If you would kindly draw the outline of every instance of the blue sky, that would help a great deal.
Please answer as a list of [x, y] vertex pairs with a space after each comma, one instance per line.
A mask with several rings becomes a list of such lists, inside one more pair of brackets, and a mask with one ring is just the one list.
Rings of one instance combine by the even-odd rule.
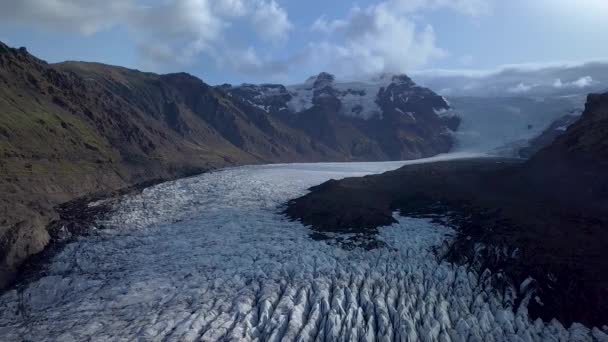
[[581, 62], [607, 58], [608, 52], [605, 35], [608, 30], [608, 0], [365, 0], [360, 1], [296, 0], [106, 0], [102, 2], [94, 0], [22, 0], [0, 3], [0, 39], [12, 46], [26, 46], [33, 53], [50, 62], [69, 60], [95, 61], [158, 72], [187, 71], [210, 83], [273, 82], [298, 82], [321, 71], [328, 71], [346, 78], [356, 78], [382, 72], [411, 72], [430, 69], [471, 70], [497, 69], [506, 64], [535, 63], [541, 64], [563, 61]]

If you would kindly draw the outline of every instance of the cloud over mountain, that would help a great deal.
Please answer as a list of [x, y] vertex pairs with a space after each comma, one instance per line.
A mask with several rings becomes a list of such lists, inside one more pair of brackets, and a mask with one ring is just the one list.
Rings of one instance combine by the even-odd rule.
[[247, 48], [232, 46], [227, 50], [224, 38], [227, 30], [236, 25], [246, 25], [254, 34], [254, 38], [261, 41], [271, 41], [284, 40], [292, 26], [287, 13], [275, 0], [186, 0], [151, 3], [139, 0], [111, 0], [101, 1], [85, 0], [81, 1], [67, 0], [25, 0], [0, 3], [0, 20], [22, 26], [65, 32], [75, 32], [85, 35], [91, 35], [114, 28], [126, 29], [136, 43], [140, 57], [148, 64], [188, 63], [201, 54], [205, 54], [216, 59], [226, 59], [225, 51], [246, 54]]
[[345, 75], [353, 75], [383, 73], [400, 73], [424, 66], [433, 60], [447, 56], [448, 52], [437, 45], [435, 32], [432, 26], [427, 24], [420, 25], [413, 17], [420, 12], [447, 9], [466, 15], [479, 16], [489, 12], [491, 8], [491, 1], [481, 0], [461, 0], [457, 1], [435, 0], [386, 0], [364, 8], [353, 6], [345, 17], [329, 20], [324, 16], [319, 17], [312, 25], [312, 30], [324, 34], [322, 41], [311, 44], [314, 60], [325, 61], [326, 68]]
[[608, 61], [597, 61], [584, 63], [559, 63], [508, 65], [492, 70], [481, 71], [477, 70], [434, 70], [422, 71], [414, 73], [415, 80], [446, 95], [459, 96], [502, 96], [525, 95], [534, 96], [557, 95], [566, 95], [578, 93], [600, 92], [608, 87]]
[[[432, 61], [446, 56], [448, 52], [438, 46], [434, 27], [415, 18], [420, 14], [432, 11], [445, 10], [472, 17], [478, 17], [491, 12], [491, 0], [380, 0], [366, 7], [352, 6], [343, 16], [329, 19], [321, 15], [312, 24], [312, 31], [305, 27], [295, 27], [282, 3], [272, 0], [166, 0], [160, 1], [128, 0], [84, 1], [66, 0], [25, 0], [0, 3], [0, 20], [17, 26], [73, 33], [89, 36], [113, 29], [123, 30], [132, 42], [144, 68], [158, 70], [164, 67], [199, 63], [203, 60], [212, 60], [222, 71], [245, 75], [266, 75], [270, 78], [287, 74], [290, 69], [330, 69], [338, 75], [345, 76], [386, 72], [403, 72], [424, 66]], [[279, 47], [289, 39], [290, 31], [309, 31], [305, 43], [291, 48], [285, 53]], [[239, 39], [231, 39], [232, 30], [240, 34]]]

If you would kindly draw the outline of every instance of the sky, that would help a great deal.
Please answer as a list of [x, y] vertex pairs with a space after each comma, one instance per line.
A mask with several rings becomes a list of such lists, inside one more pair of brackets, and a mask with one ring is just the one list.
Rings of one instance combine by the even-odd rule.
[[344, 78], [356, 79], [380, 73], [470, 72], [501, 69], [506, 65], [554, 65], [558, 63], [578, 63], [608, 59], [608, 46], [604, 37], [608, 29], [608, 0], [344, 0], [51, 0], [0, 0], [0, 40], [14, 47], [26, 46], [30, 52], [52, 63], [67, 60], [93, 61], [162, 73], [186, 71], [212, 84], [252, 82], [298, 83], [324, 70]]

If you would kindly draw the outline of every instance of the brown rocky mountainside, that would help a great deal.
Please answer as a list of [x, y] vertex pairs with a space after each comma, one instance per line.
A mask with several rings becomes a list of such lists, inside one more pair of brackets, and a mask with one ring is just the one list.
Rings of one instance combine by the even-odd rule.
[[517, 299], [510, 305], [514, 308], [527, 301], [530, 315], [548, 320], [556, 318], [566, 324], [577, 322], [600, 327], [608, 323], [608, 200], [608, 94], [589, 95], [585, 110], [580, 119], [552, 143], [538, 152], [529, 160], [485, 158], [413, 165], [379, 175], [330, 181], [313, 188], [310, 194], [289, 202], [286, 213], [291, 217], [313, 226], [316, 236], [322, 237], [328, 230], [343, 230], [375, 234], [377, 227], [394, 222], [393, 211], [399, 211], [402, 215], [431, 217], [455, 228], [458, 235], [443, 257], [454, 262], [470, 264], [481, 274], [488, 268], [497, 276], [487, 280], [500, 284], [506, 282], [517, 290]]
[[[338, 102], [327, 108], [320, 104], [310, 109], [311, 115], [293, 113], [297, 118], [266, 110], [226, 87], [213, 87], [186, 73], [160, 75], [95, 63], [73, 62], [49, 64], [29, 54], [25, 48], [14, 49], [0, 43], [0, 288], [10, 283], [17, 267], [29, 256], [42, 250], [49, 242], [48, 223], [57, 218], [56, 205], [90, 193], [117, 189], [157, 179], [169, 179], [225, 166], [256, 163], [400, 159], [427, 156], [447, 151], [451, 145], [448, 127], [431, 108], [412, 109], [412, 116], [419, 112], [426, 117], [418, 122], [391, 123], [392, 130], [384, 136], [380, 126], [368, 135], [365, 122], [331, 112], [341, 107]], [[400, 146], [388, 151], [380, 140], [386, 137], [388, 143], [398, 142]], [[438, 97], [428, 90], [424, 95]]]

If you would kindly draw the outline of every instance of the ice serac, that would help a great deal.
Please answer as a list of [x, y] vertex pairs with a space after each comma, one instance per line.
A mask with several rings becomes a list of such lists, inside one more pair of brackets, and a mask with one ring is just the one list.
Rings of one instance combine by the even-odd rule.
[[266, 84], [262, 85], [220, 86], [230, 95], [264, 110], [270, 116], [280, 118], [290, 126], [302, 130], [317, 141], [348, 156], [354, 160], [399, 160], [426, 157], [449, 151], [453, 144], [453, 132], [459, 128], [460, 120], [443, 97], [426, 88], [418, 86], [406, 75], [382, 75], [369, 81], [341, 81], [331, 74], [324, 72], [312, 77], [302, 84], [287, 86]]

